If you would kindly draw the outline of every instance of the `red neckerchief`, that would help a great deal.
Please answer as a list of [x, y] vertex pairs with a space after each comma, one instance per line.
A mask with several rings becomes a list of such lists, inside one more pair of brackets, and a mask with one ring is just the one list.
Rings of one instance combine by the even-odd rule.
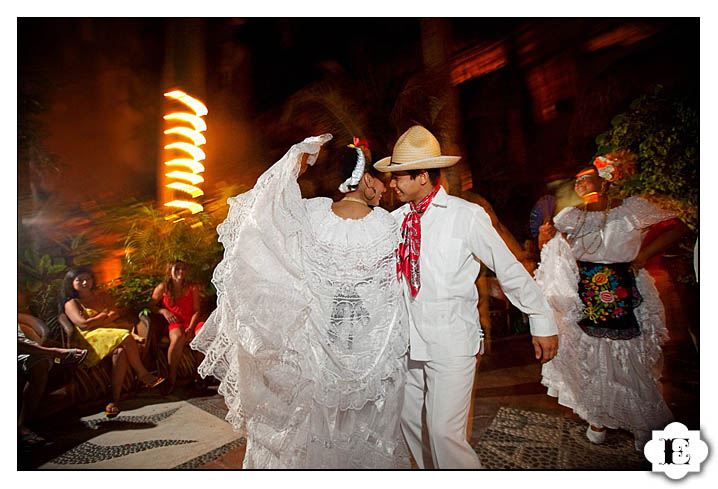
[[421, 227], [419, 214], [423, 214], [427, 209], [434, 197], [440, 189], [440, 185], [438, 183], [435, 188], [417, 204], [410, 202], [410, 212], [406, 214], [401, 227], [402, 240], [399, 244], [398, 249], [397, 276], [400, 281], [403, 274], [406, 278], [411, 291], [412, 297], [417, 295], [421, 286], [420, 281], [419, 259], [421, 244]]

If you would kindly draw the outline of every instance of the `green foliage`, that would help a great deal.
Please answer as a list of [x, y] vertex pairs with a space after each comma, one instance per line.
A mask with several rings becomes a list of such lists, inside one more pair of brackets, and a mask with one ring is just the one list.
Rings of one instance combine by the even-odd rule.
[[675, 212], [695, 232], [698, 224], [699, 154], [699, 121], [697, 109], [687, 98], [666, 93], [662, 86], [657, 86], [652, 92], [644, 95], [633, 101], [627, 111], [614, 117], [611, 122], [612, 128], [596, 138], [597, 149], [596, 157], [619, 149], [628, 149], [637, 156], [638, 174], [621, 182], [616, 191], [619, 196], [642, 195]]
[[221, 219], [221, 208], [227, 205], [210, 207], [220, 212], [201, 212], [177, 222], [165, 218], [166, 212], [145, 203], [132, 203], [107, 210], [107, 217], [104, 221], [105, 225], [124, 237], [124, 256], [122, 272], [120, 279], [112, 283], [108, 290], [113, 296], [119, 305], [129, 307], [135, 310], [142, 310], [149, 302], [153, 288], [164, 278], [166, 266], [176, 260], [181, 260], [188, 264], [188, 280], [199, 284], [202, 296], [210, 299], [216, 294], [210, 283], [213, 271], [222, 256], [223, 249], [217, 240], [216, 227]]
[[166, 211], [147, 203], [132, 201], [120, 204], [86, 206], [85, 210], [61, 208], [54, 211], [54, 218], [62, 224], [58, 226], [29, 227], [18, 224], [18, 292], [26, 298], [31, 313], [46, 322], [55, 334], [59, 334], [57, 319], [57, 306], [63, 276], [71, 266], [85, 266], [92, 268], [104, 260], [123, 252], [121, 277], [104, 286], [119, 305], [139, 312], [147, 306], [153, 289], [164, 277], [166, 265], [178, 258], [188, 264], [188, 280], [199, 284], [202, 297], [211, 302], [217, 294], [211, 283], [212, 274], [223, 253], [223, 248], [217, 240], [216, 226], [227, 216], [226, 198], [247, 189], [226, 185], [218, 189], [217, 196], [205, 201], [205, 211], [176, 222], [165, 219]]
[[43, 320], [54, 334], [57, 325], [57, 303], [64, 273], [66, 266], [65, 258], [61, 256], [52, 256], [48, 254], [38, 255], [34, 250], [26, 249], [23, 254], [22, 259], [18, 261], [20, 288], [21, 293], [25, 293], [29, 298], [28, 305], [33, 315]]
[[40, 248], [39, 252], [31, 247], [24, 247], [22, 240], [18, 249], [18, 292], [28, 298], [28, 304], [31, 314], [44, 321], [50, 329], [52, 337], [56, 337], [59, 333], [57, 320], [58, 312], [58, 301], [64, 275], [71, 266], [91, 266], [101, 258], [102, 254], [98, 247], [89, 242], [84, 233], [73, 237], [69, 236], [61, 240], [47, 240]]

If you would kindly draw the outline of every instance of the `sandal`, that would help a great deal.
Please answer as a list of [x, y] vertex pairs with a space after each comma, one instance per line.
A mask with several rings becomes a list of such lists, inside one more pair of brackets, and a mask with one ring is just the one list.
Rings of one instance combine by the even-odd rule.
[[140, 345], [144, 345], [146, 342], [146, 338], [142, 336], [135, 333], [136, 332], [131, 332], [131, 334], [136, 343], [137, 343]]
[[111, 419], [116, 417], [120, 414], [120, 410], [114, 402], [110, 402], [106, 407], [105, 409], [105, 413], [106, 417]]
[[56, 362], [62, 365], [70, 365], [74, 364], [78, 365], [82, 363], [85, 359], [87, 357], [88, 351], [87, 349], [70, 349], [64, 356], [56, 359]]
[[149, 373], [139, 380], [144, 388], [149, 389], [153, 388], [159, 385], [166, 380], [165, 378], [156, 376]]
[[19, 440], [20, 447], [24, 450], [28, 450], [39, 447], [43, 446], [48, 442], [43, 437], [29, 430], [27, 433], [20, 435]]

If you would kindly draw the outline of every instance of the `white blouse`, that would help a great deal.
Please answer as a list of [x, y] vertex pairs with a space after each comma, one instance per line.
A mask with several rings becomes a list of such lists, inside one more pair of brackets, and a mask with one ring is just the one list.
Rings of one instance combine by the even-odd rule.
[[565, 233], [573, 254], [577, 260], [598, 263], [625, 263], [633, 261], [636, 257], [649, 227], [658, 222], [674, 217], [673, 213], [661, 209], [643, 198], [635, 197], [627, 197], [621, 205], [606, 212], [602, 211], [585, 212], [575, 207], [564, 208], [553, 219], [558, 231]]

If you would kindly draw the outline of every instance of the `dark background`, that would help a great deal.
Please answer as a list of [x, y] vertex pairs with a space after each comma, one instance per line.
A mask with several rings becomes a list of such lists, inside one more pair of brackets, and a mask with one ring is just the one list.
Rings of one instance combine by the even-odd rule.
[[[510, 19], [326, 18], [173, 19], [153, 18], [19, 18], [18, 23], [18, 70], [19, 118], [29, 121], [37, 160], [49, 155], [58, 166], [55, 172], [30, 171], [27, 177], [46, 205], [119, 201], [128, 197], [153, 200], [157, 195], [157, 166], [161, 160], [164, 92], [177, 85], [203, 100], [209, 108], [205, 193], [210, 194], [229, 184], [253, 185], [255, 178], [295, 142], [319, 132], [333, 132], [338, 144], [347, 144], [352, 135], [368, 139], [374, 160], [388, 155], [397, 136], [413, 123], [426, 124], [439, 138], [445, 153], [459, 152], [466, 163], [464, 185], [487, 199], [504, 223], [519, 240], [528, 234], [528, 212], [544, 191], [549, 176], [569, 175], [590, 160], [596, 149], [595, 137], [609, 128], [611, 118], [627, 109], [630, 102], [659, 83], [671, 92], [699, 100], [699, 19], [560, 18]], [[306, 194], [329, 193], [335, 184], [329, 170], [302, 184]], [[31, 117], [22, 107], [27, 100], [36, 105]]]

